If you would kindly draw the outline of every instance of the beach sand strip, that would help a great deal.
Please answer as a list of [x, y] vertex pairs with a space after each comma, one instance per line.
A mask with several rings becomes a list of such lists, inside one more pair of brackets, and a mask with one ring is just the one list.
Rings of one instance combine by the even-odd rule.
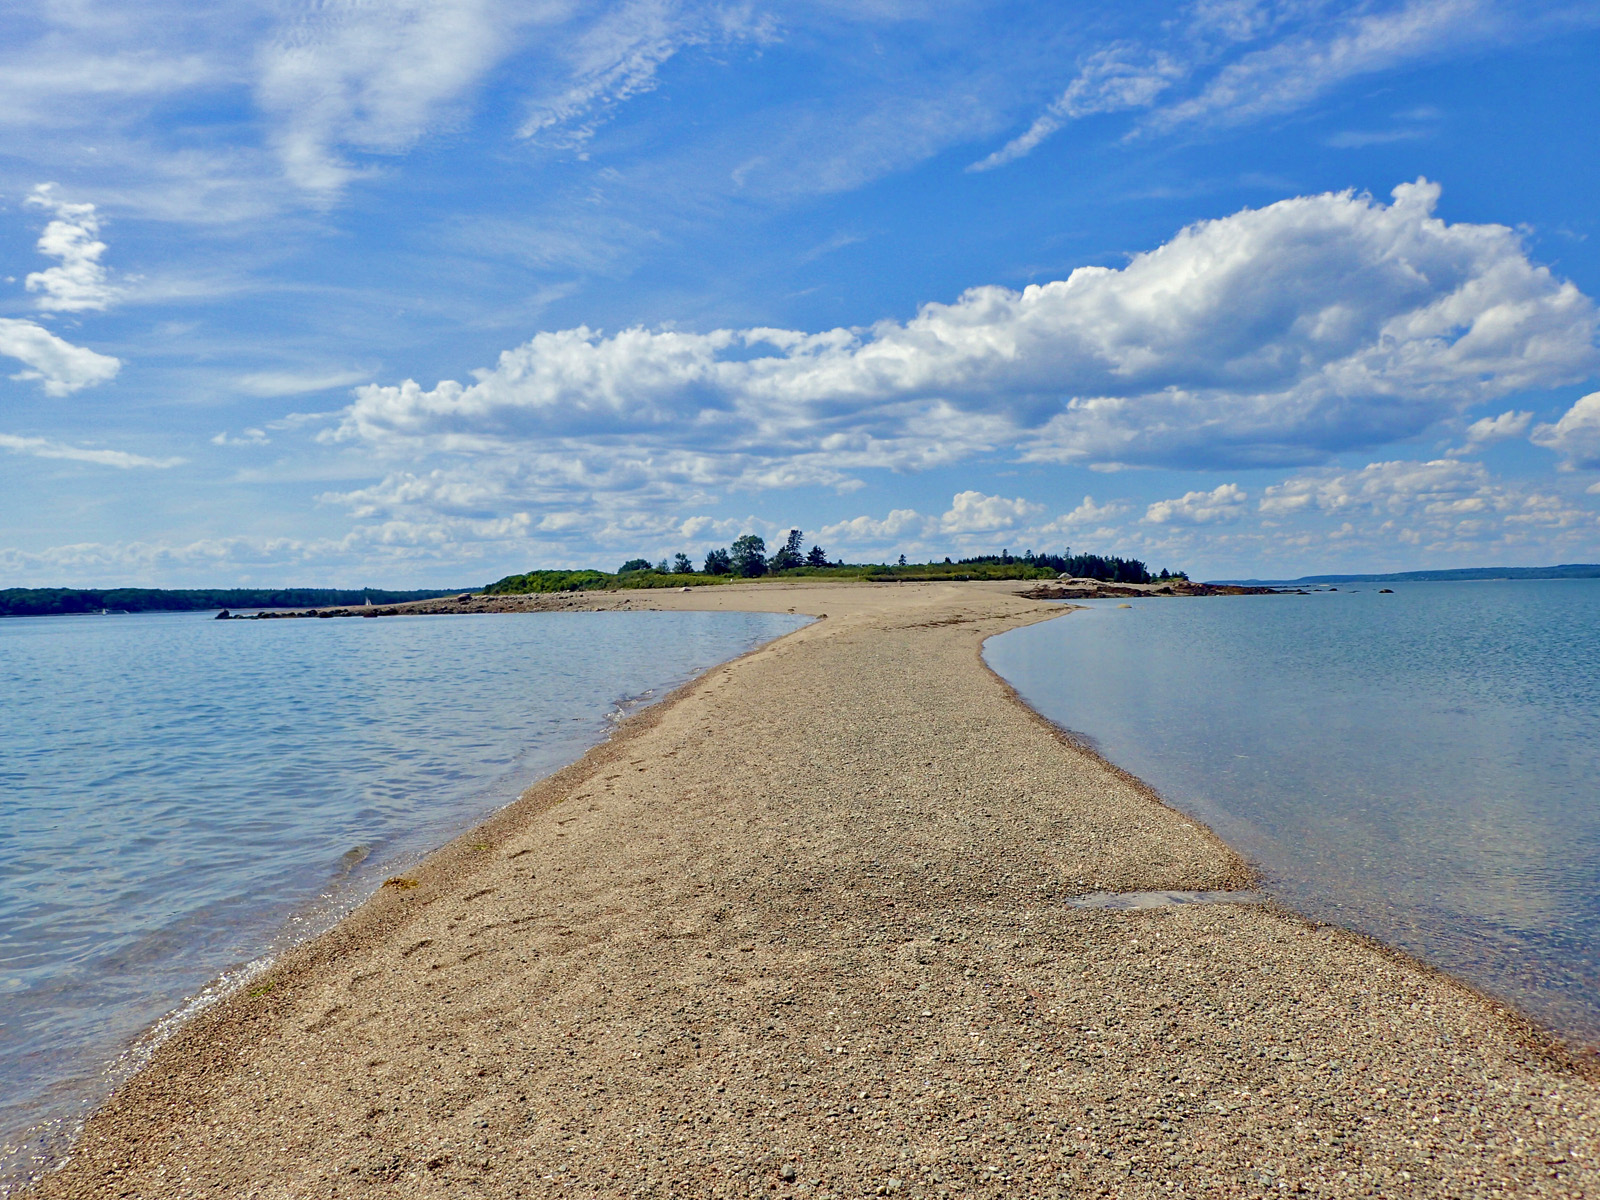
[[1251, 886], [1248, 867], [1216, 837], [1028, 712], [979, 659], [984, 638], [1062, 610], [1014, 595], [1016, 585], [745, 585], [634, 597], [632, 606], [791, 610], [826, 617], [707, 675], [622, 725], [614, 738], [387, 886], [344, 922], [184, 1028], [90, 1120], [69, 1163], [36, 1186], [38, 1197], [1049, 1196], [1600, 1196], [1600, 1089], [1559, 1049], [1503, 1007], [1370, 941], [1258, 904], [1200, 904], [1128, 910], [1073, 907], [1070, 898], [1099, 891], [1223, 891]]

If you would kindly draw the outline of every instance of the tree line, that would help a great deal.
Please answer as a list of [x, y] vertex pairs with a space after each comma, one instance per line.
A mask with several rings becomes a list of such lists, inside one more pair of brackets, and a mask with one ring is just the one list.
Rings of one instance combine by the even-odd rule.
[[1164, 569], [1154, 575], [1144, 562], [1138, 559], [1090, 554], [1073, 555], [1069, 546], [1064, 554], [1035, 554], [1030, 550], [1021, 556], [1012, 557], [1006, 549], [999, 555], [986, 555], [960, 559], [961, 565], [997, 564], [1001, 565], [1018, 564], [1045, 568], [1055, 573], [1118, 583], [1150, 583], [1173, 579], [1188, 580], [1187, 572]]
[[660, 574], [724, 576], [751, 578], [802, 567], [823, 568], [831, 566], [843, 567], [844, 563], [830, 563], [824, 550], [815, 544], [807, 551], [803, 549], [803, 538], [801, 529], [791, 529], [783, 545], [768, 557], [765, 539], [755, 534], [743, 534], [727, 548], [715, 548], [707, 551], [701, 568], [697, 571], [690, 557], [683, 551], [654, 563], [642, 558], [630, 559], [621, 566], [617, 575], [622, 576], [648, 571]]
[[728, 547], [708, 550], [699, 569], [683, 551], [654, 563], [644, 558], [628, 559], [617, 572], [618, 579], [648, 573], [660, 576], [693, 574], [750, 578], [802, 569], [890, 577], [908, 574], [957, 577], [1041, 577], [1060, 574], [1119, 583], [1146, 583], [1188, 578], [1186, 572], [1163, 569], [1157, 575], [1140, 559], [1092, 554], [1073, 554], [1069, 546], [1063, 554], [1036, 554], [1031, 550], [1015, 557], [1005, 548], [998, 554], [978, 555], [954, 561], [947, 557], [940, 563], [911, 564], [902, 553], [895, 564], [849, 564], [830, 561], [826, 552], [817, 544], [804, 551], [802, 530], [790, 529], [783, 545], [769, 556], [764, 538], [746, 533]]

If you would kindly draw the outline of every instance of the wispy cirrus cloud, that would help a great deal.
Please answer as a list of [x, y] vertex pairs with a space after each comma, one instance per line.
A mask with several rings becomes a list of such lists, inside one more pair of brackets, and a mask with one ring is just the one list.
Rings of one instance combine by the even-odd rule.
[[111, 449], [77, 446], [47, 438], [0, 434], [0, 449], [32, 457], [86, 463], [123, 469], [150, 468], [164, 469], [180, 465], [185, 461], [181, 457], [155, 458]]
[[350, 369], [334, 367], [322, 370], [289, 370], [253, 372], [238, 377], [234, 384], [243, 392], [256, 397], [276, 397], [300, 395], [346, 387], [368, 380], [374, 373], [370, 370]]
[[[1238, 125], [1303, 108], [1349, 81], [1478, 49], [1509, 37], [1525, 36], [1544, 22], [1507, 11], [1494, 0], [1406, 0], [1402, 3], [1350, 9], [1316, 2], [1196, 3], [1158, 42], [1120, 41], [1085, 54], [1067, 88], [1023, 132], [970, 168], [990, 170], [1025, 156], [1067, 124], [1095, 114], [1141, 112], [1128, 135], [1167, 133], [1182, 127]], [[1424, 131], [1414, 125], [1394, 130], [1337, 134], [1331, 145], [1356, 146], [1423, 136]]]
[[582, 149], [619, 105], [656, 87], [659, 68], [686, 49], [697, 46], [768, 42], [777, 35], [776, 21], [746, 4], [706, 6], [672, 0], [631, 0], [605, 12], [569, 39], [562, 57], [568, 66], [568, 78], [560, 89], [533, 100], [520, 130], [521, 136], [564, 149]]
[[1026, 131], [968, 169], [976, 171], [990, 170], [1030, 154], [1041, 143], [1069, 123], [1090, 115], [1145, 109], [1190, 72], [1188, 66], [1170, 54], [1129, 43], [1119, 43], [1090, 54], [1066, 90], [1038, 116]]
[[567, 6], [558, 2], [520, 6], [501, 0], [401, 0], [375, 5], [356, 0], [297, 3], [292, 15], [260, 49], [256, 100], [274, 122], [273, 141], [289, 180], [312, 192], [333, 193], [362, 170], [348, 162], [345, 150], [392, 154], [407, 150], [430, 132], [458, 120], [473, 88], [516, 44], [523, 26], [563, 15]]
[[1482, 45], [1507, 26], [1500, 9], [1486, 0], [1411, 0], [1398, 8], [1360, 13], [1255, 50], [1223, 68], [1194, 96], [1156, 110], [1145, 125], [1156, 132], [1202, 121], [1238, 124], [1302, 107], [1347, 81]]

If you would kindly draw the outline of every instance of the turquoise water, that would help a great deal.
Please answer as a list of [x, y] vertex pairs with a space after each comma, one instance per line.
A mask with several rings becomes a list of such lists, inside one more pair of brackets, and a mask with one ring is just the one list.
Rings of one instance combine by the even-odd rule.
[[275, 950], [324, 928], [393, 872], [512, 799], [527, 785], [602, 741], [619, 711], [652, 699], [699, 672], [806, 622], [789, 615], [714, 613], [567, 613], [317, 621], [215, 622], [205, 613], [0, 620], [0, 1145], [0, 1195], [70, 1131], [83, 1110], [141, 1058], [155, 1021], [213, 995], [220, 975], [236, 978]]
[[1600, 1045], [1600, 580], [1393, 584], [1393, 595], [1367, 585], [1310, 595], [1108, 602], [990, 640], [985, 657], [1040, 713], [1087, 738], [1105, 757], [1151, 784], [1171, 803], [1199, 817], [1260, 866], [1268, 893], [1310, 916], [1369, 933], [1515, 1004], [1575, 1043]]

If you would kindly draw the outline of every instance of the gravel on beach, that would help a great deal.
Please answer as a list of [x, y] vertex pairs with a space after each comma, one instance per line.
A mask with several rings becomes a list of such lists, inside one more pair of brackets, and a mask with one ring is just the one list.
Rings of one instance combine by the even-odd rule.
[[1031, 1196], [1600, 1196], [1600, 1090], [1592, 1073], [1502, 1006], [1369, 941], [1261, 904], [1206, 903], [1124, 910], [1070, 905], [1084, 893], [1249, 888], [1249, 868], [1207, 831], [1028, 712], [978, 657], [985, 637], [1062, 611], [988, 584], [779, 585], [634, 595], [631, 607], [757, 608], [827, 617], [709, 674], [623, 724], [614, 738], [384, 888], [350, 918], [184, 1028], [89, 1123], [69, 1163], [37, 1184], [38, 1197]]

